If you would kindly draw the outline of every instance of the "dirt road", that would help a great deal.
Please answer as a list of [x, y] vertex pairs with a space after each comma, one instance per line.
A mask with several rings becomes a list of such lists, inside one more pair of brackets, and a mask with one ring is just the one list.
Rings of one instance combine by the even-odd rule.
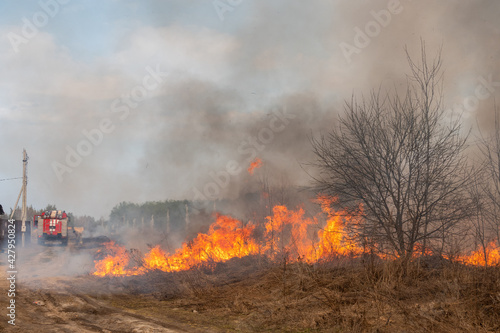
[[[88, 270], [89, 260], [91, 261], [90, 251], [75, 250], [70, 248], [56, 248], [36, 246], [30, 249], [25, 249], [17, 252], [17, 273], [8, 275], [7, 257], [6, 253], [0, 253], [0, 307], [1, 311], [0, 332], [183, 332], [188, 332], [185, 328], [111, 306], [111, 302], [116, 293], [108, 287], [99, 283], [99, 279], [87, 274], [82, 274], [82, 271]], [[7, 315], [13, 310], [7, 308], [12, 303], [11, 299], [15, 301], [15, 317]], [[80, 269], [79, 275], [74, 275], [76, 268]], [[76, 260], [78, 264], [70, 265], [68, 260], [72, 262]], [[9, 320], [16, 325], [10, 325]]]

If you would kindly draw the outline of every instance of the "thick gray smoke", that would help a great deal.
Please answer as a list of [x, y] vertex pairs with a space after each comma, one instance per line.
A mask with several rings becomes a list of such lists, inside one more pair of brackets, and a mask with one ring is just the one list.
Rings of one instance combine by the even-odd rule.
[[[8, 38], [1, 39], [0, 60], [2, 67], [0, 102], [0, 119], [2, 159], [0, 178], [20, 177], [22, 147], [29, 153], [29, 200], [38, 208], [50, 203], [73, 213], [107, 217], [112, 207], [122, 201], [235, 197], [257, 188], [256, 182], [266, 176], [292, 184], [308, 185], [307, 164], [312, 158], [308, 137], [326, 132], [334, 125], [337, 114], [342, 112], [344, 100], [379, 87], [392, 88], [402, 83], [408, 70], [403, 46], [418, 60], [421, 37], [426, 43], [428, 56], [433, 57], [441, 46], [445, 81], [443, 91], [450, 113], [463, 113], [466, 125], [490, 129], [494, 100], [500, 90], [500, 21], [500, 3], [495, 1], [389, 1], [252, 1], [215, 8], [213, 3], [144, 1], [132, 9], [133, 1], [116, 1], [117, 8], [100, 8], [101, 18], [85, 20], [85, 15], [91, 15], [85, 4], [66, 4], [48, 25], [15, 52]], [[14, 202], [20, 187], [19, 181], [0, 182], [0, 201], [7, 210]], [[18, 18], [0, 26], [5, 37], [11, 32], [22, 33], [22, 16], [31, 17], [36, 8], [15, 11]], [[255, 157], [262, 159], [264, 165], [251, 176], [246, 170]], [[484, 81], [491, 81], [488, 87], [478, 88]], [[76, 14], [84, 18], [73, 22]]]

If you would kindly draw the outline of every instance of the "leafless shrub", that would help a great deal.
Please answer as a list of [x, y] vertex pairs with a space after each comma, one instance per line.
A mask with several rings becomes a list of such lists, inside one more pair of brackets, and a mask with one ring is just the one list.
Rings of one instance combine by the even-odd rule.
[[364, 214], [363, 223], [350, 226], [361, 239], [367, 239], [381, 248], [386, 247], [406, 262], [410, 259], [417, 245], [421, 244], [422, 252], [426, 253], [430, 243], [441, 244], [441, 252], [452, 235], [454, 225], [470, 216], [474, 204], [467, 192], [470, 185], [470, 169], [463, 153], [466, 146], [466, 137], [462, 136], [460, 123], [456, 121], [445, 123], [440, 91], [442, 79], [440, 54], [432, 63], [427, 58], [424, 45], [422, 44], [420, 64], [415, 63], [407, 53], [411, 72], [408, 78], [405, 92], [384, 95], [379, 91], [373, 91], [368, 98], [352, 98], [345, 106], [345, 115], [340, 117], [338, 126], [327, 135], [312, 139], [312, 146], [317, 159], [315, 164], [321, 174], [314, 179], [317, 191], [339, 197], [337, 205]]

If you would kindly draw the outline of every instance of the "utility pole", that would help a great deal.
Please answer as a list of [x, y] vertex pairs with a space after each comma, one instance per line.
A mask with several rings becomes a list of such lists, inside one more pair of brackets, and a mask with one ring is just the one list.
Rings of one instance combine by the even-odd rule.
[[25, 222], [27, 214], [27, 205], [26, 207], [27, 201], [27, 168], [28, 156], [25, 149], [23, 149], [23, 180], [22, 187], [15, 204], [10, 219], [12, 219], [17, 208], [18, 203], [22, 194], [22, 207], [21, 218], [22, 224], [21, 228], [22, 236], [22, 247], [25, 247], [25, 238], [26, 226]]
[[167, 209], [166, 222], [166, 230], [167, 236], [170, 232], [170, 218], [169, 209]]
[[22, 208], [22, 230], [21, 228], [22, 234], [22, 247], [26, 246], [25, 245], [26, 222], [27, 214], [27, 169], [28, 157], [25, 149], [23, 149], [23, 184], [22, 189], [23, 193]]

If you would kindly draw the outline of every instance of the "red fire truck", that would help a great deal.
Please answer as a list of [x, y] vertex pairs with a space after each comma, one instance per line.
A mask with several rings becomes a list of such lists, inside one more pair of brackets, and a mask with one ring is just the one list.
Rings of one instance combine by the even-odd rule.
[[33, 223], [34, 228], [37, 234], [38, 244], [44, 245], [49, 244], [61, 243], [63, 245], [67, 245], [68, 241], [68, 226], [69, 218], [65, 211], [57, 210], [47, 211], [40, 215], [35, 215]]

